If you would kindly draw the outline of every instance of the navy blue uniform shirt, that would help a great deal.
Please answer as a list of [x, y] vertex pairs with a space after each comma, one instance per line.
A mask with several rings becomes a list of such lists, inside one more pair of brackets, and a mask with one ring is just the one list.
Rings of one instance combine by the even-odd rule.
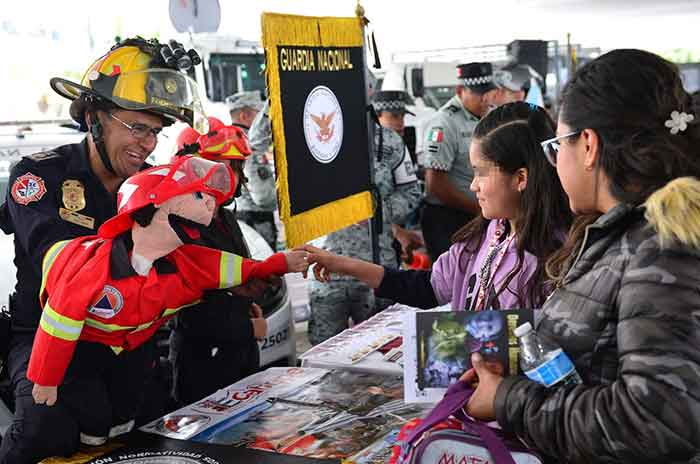
[[7, 233], [14, 233], [15, 253], [14, 261], [17, 268], [17, 282], [11, 308], [13, 329], [32, 329], [37, 327], [42, 310], [38, 301], [42, 275], [41, 266], [45, 253], [55, 242], [81, 236], [95, 234], [102, 223], [116, 214], [116, 194], [109, 193], [89, 165], [87, 138], [80, 143], [61, 146], [49, 151], [23, 157], [11, 170], [6, 199], [0, 210], [0, 227]]

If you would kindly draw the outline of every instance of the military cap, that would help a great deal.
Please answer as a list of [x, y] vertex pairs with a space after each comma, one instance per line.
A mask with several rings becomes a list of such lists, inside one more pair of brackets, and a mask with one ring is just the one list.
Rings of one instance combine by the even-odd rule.
[[406, 91], [387, 90], [383, 90], [375, 93], [373, 99], [372, 105], [377, 113], [384, 111], [403, 114], [407, 113], [412, 115], [416, 115], [405, 107], [408, 104], [414, 103]]
[[492, 64], [488, 62], [473, 62], [471, 63], [461, 64], [457, 66], [458, 78], [461, 84], [476, 92], [483, 93], [496, 88], [494, 84], [494, 78]]
[[530, 80], [532, 76], [529, 65], [520, 64], [509, 64], [494, 73], [494, 82], [496, 86], [515, 92], [529, 90], [530, 86]]
[[262, 108], [264, 103], [259, 90], [253, 91], [242, 91], [226, 97], [225, 102], [230, 112], [231, 112], [243, 109], [247, 107], [260, 111]]

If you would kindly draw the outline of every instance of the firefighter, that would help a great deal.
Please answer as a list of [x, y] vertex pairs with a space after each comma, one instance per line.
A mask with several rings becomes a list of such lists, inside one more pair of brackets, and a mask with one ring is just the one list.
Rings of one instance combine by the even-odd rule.
[[[159, 328], [180, 311], [187, 310], [201, 299], [204, 290], [234, 287], [252, 278], [307, 270], [306, 251], [276, 253], [261, 263], [227, 252], [192, 244], [199, 234], [198, 225], [209, 226], [216, 208], [232, 197], [237, 182], [234, 172], [224, 164], [188, 156], [179, 158], [172, 164], [152, 167], [127, 179], [118, 191], [118, 214], [100, 227], [98, 234], [59, 242], [50, 248], [43, 263], [43, 284], [39, 294], [43, 309], [26, 376], [35, 383], [32, 392], [35, 402], [47, 409], [61, 407], [68, 412], [68, 421], [77, 423], [81, 443], [100, 446], [110, 437], [130, 431], [143, 400], [144, 378], [149, 368], [151, 344], [146, 343]], [[43, 423], [43, 436], [50, 436], [54, 429], [63, 427], [63, 422]], [[77, 447], [70, 448], [67, 444], [64, 453], [77, 451]]]
[[[37, 297], [41, 283], [41, 264], [47, 250], [58, 241], [96, 233], [101, 224], [116, 213], [115, 195], [122, 181], [137, 172], [154, 149], [161, 129], [177, 120], [193, 125], [203, 120], [196, 84], [172, 61], [173, 49], [156, 41], [137, 38], [120, 42], [87, 68], [80, 84], [60, 78], [50, 79], [51, 87], [62, 96], [71, 100], [70, 115], [89, 133], [81, 143], [62, 146], [23, 158], [11, 171], [6, 202], [0, 207], [0, 225], [5, 233], [15, 233], [15, 261], [17, 268], [17, 284], [11, 299], [11, 334], [0, 342], [8, 343], [4, 375], [8, 375], [14, 407], [14, 419], [0, 445], [0, 463], [35, 463], [39, 456], [64, 453], [68, 441], [77, 446], [77, 425], [64, 420], [67, 412], [60, 408], [43, 409], [36, 406], [31, 396], [32, 384], [25, 376], [34, 336], [42, 312]], [[49, 435], [38, 433], [43, 423], [63, 423], [65, 427], [55, 427]], [[188, 53], [174, 45], [179, 54], [186, 53], [191, 63], [198, 59], [192, 51]]]

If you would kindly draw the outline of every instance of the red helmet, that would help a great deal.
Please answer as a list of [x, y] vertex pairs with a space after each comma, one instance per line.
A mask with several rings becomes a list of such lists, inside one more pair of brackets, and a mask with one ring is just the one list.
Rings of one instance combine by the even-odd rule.
[[176, 196], [188, 193], [201, 192], [212, 195], [219, 206], [232, 197], [237, 187], [237, 179], [232, 169], [225, 164], [191, 156], [184, 156], [176, 159], [170, 164], [153, 167], [140, 172], [127, 179], [121, 186], [118, 192], [118, 210], [117, 215], [107, 221], [100, 227], [98, 234], [104, 238], [112, 238], [130, 229], [133, 225], [132, 213], [150, 204], [157, 206]]
[[247, 137], [241, 128], [234, 126], [225, 126], [222, 121], [214, 117], [209, 117], [209, 132], [203, 136], [190, 127], [185, 128], [179, 135], [177, 139], [178, 152], [182, 151], [186, 145], [198, 144], [199, 148], [195, 155], [214, 161], [239, 160], [244, 161], [252, 152], [249, 146]]

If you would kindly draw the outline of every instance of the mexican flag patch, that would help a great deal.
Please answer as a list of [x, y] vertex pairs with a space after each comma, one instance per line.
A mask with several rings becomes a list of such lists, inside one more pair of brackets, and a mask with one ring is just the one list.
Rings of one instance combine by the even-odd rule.
[[431, 130], [429, 138], [430, 141], [436, 143], [442, 142], [443, 138], [443, 131], [441, 127], [436, 127]]

